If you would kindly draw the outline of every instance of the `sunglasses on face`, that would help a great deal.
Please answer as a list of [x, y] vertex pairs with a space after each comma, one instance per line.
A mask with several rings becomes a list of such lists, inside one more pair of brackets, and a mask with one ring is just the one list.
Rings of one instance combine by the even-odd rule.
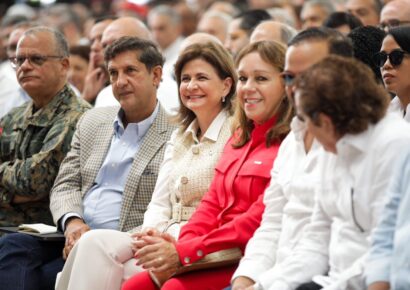
[[292, 73], [288, 72], [282, 72], [280, 76], [281, 76], [281, 77], [284, 81], [286, 86], [290, 86], [293, 85], [294, 81], [295, 81], [296, 75]]
[[13, 67], [14, 68], [18, 68], [27, 60], [32, 65], [37, 66], [41, 66], [49, 59], [61, 59], [64, 57], [60, 56], [56, 56], [40, 55], [29, 55], [25, 56], [18, 56], [9, 59]]
[[405, 55], [410, 53], [408, 53], [400, 49], [396, 49], [389, 53], [382, 51], [378, 53], [377, 53], [373, 56], [373, 60], [376, 66], [381, 68], [382, 67], [383, 67], [387, 60], [388, 58], [392, 66], [397, 66], [401, 65]]

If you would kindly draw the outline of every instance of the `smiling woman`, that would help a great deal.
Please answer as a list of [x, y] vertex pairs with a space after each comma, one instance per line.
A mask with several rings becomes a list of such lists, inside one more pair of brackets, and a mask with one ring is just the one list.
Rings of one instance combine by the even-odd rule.
[[285, 91], [284, 82], [281, 77], [281, 73], [284, 68], [284, 58], [286, 49], [282, 44], [275, 42], [262, 41], [251, 44], [241, 51], [236, 60], [236, 64], [238, 68], [239, 81], [237, 86], [237, 90], [239, 105], [243, 110], [237, 110], [237, 113], [241, 129], [246, 133], [241, 135], [238, 146], [245, 143], [249, 140], [251, 131], [255, 124], [262, 124], [274, 117], [277, 118], [275, 125], [269, 130], [266, 142], [269, 144], [276, 138], [281, 138], [288, 133], [290, 120], [293, 114], [293, 109], [285, 95]]

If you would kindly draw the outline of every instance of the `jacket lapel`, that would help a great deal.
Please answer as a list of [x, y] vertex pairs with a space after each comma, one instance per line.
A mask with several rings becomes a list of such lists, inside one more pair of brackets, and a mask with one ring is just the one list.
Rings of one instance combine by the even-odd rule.
[[109, 117], [109, 120], [98, 127], [94, 135], [94, 139], [90, 154], [89, 160], [90, 164], [95, 165], [95, 170], [92, 171], [92, 175], [89, 176], [89, 182], [86, 183], [87, 187], [82, 190], [84, 195], [92, 186], [96, 178], [99, 171], [100, 170], [109, 150], [112, 138], [114, 132], [113, 125], [113, 119]]
[[[144, 172], [147, 166], [163, 145], [167, 141], [166, 134], [168, 127], [168, 118], [161, 106], [160, 107], [158, 114], [143, 140], [139, 150], [136, 154], [124, 189], [119, 228], [122, 231], [132, 204], [135, 200], [137, 195], [147, 194], [141, 191], [143, 187], [140, 183], [141, 177], [143, 174], [149, 174], [149, 172]], [[152, 195], [152, 192], [148, 193]], [[140, 191], [137, 189], [140, 188]]]

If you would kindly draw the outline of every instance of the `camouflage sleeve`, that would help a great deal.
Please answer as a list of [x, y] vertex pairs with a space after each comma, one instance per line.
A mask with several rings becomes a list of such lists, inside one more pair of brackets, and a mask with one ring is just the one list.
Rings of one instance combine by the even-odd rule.
[[43, 198], [48, 195], [56, 177], [61, 163], [63, 159], [69, 150], [72, 137], [75, 130], [75, 125], [82, 113], [75, 112], [65, 118], [54, 123], [45, 138], [41, 150], [37, 153], [26, 159], [19, 159], [12, 162], [7, 161], [0, 165], [0, 173], [2, 171], [1, 182], [4, 191], [11, 193], [7, 201], [12, 201], [14, 195], [18, 195], [29, 198], [33, 200], [37, 200]]

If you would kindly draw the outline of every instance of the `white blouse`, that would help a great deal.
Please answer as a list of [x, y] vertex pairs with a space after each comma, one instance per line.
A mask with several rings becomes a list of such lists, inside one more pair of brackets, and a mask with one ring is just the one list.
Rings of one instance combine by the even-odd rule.
[[389, 112], [393, 112], [397, 113], [408, 122], [410, 122], [410, 104], [407, 106], [406, 111], [405, 113], [404, 110], [400, 100], [396, 95], [391, 101], [388, 110]]

